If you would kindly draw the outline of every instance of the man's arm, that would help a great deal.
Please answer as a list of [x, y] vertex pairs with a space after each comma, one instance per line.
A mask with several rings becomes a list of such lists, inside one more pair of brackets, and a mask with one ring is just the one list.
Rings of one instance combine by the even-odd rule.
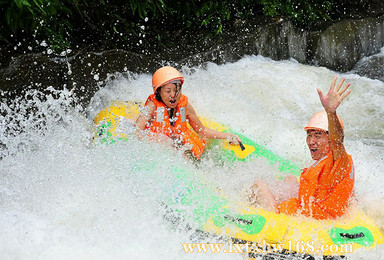
[[344, 86], [343, 86], [345, 79], [343, 78], [335, 90], [335, 86], [337, 79], [336, 75], [331, 84], [331, 86], [327, 95], [323, 95], [322, 91], [319, 89], [317, 89], [321, 102], [327, 114], [328, 120], [329, 137], [330, 139], [334, 162], [335, 161], [340, 158], [342, 154], [345, 150], [343, 143], [344, 139], [344, 133], [343, 128], [339, 120], [337, 115], [336, 110], [344, 99], [350, 94], [351, 90], [349, 89], [350, 83], [348, 83]]

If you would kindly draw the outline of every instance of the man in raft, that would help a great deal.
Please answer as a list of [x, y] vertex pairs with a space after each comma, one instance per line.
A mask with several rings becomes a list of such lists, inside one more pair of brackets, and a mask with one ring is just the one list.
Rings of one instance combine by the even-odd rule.
[[[188, 98], [181, 93], [181, 89], [184, 82], [184, 78], [178, 70], [168, 65], [157, 70], [152, 77], [152, 85], [154, 93], [149, 96], [145, 104], [145, 108], [136, 121], [137, 127], [141, 130], [149, 130], [152, 137], [157, 140], [162, 139], [164, 135], [173, 140], [173, 144], [178, 147], [183, 147], [186, 151], [190, 151], [196, 159], [200, 159], [205, 147], [205, 138], [224, 139], [229, 140], [232, 144], [236, 145], [241, 142], [240, 138], [234, 134], [219, 132], [204, 126], [197, 116], [193, 107], [188, 101]], [[193, 131], [188, 127], [188, 123], [192, 127]]]
[[337, 115], [336, 110], [344, 99], [350, 94], [349, 83], [343, 86], [345, 79], [342, 79], [335, 89], [337, 78], [336, 76], [332, 82], [329, 91], [327, 95], [323, 95], [320, 89], [317, 89], [321, 103], [325, 111], [317, 113], [310, 119], [305, 129], [307, 135], [306, 140], [312, 159], [316, 161], [308, 168], [303, 169], [300, 177], [298, 197], [294, 197], [278, 203], [271, 190], [264, 182], [260, 181], [256, 182], [252, 188], [253, 192], [252, 199], [266, 208], [277, 213], [282, 213], [290, 215], [300, 214], [317, 219], [333, 219], [342, 216], [346, 211], [353, 195], [354, 179], [354, 168], [351, 156], [347, 154], [343, 143], [344, 137], [344, 131], [342, 119]]

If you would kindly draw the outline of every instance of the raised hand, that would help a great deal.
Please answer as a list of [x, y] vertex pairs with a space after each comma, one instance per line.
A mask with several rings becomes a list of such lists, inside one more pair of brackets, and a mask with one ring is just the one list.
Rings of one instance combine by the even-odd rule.
[[347, 83], [343, 88], [343, 85], [345, 80], [343, 77], [335, 90], [336, 80], [337, 82], [337, 76], [335, 76], [331, 84], [331, 86], [327, 95], [323, 95], [322, 91], [318, 88], [317, 91], [319, 95], [322, 104], [324, 108], [327, 112], [335, 112], [338, 107], [344, 99], [345, 98], [350, 94], [351, 90], [349, 89], [350, 83]]

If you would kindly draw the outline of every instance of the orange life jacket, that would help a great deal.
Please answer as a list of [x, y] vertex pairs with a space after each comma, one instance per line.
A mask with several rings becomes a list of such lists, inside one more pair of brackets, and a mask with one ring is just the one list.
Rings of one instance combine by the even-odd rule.
[[300, 177], [300, 185], [298, 198], [293, 198], [283, 202], [276, 206], [279, 212], [291, 215], [299, 213], [306, 216], [310, 216], [317, 219], [330, 219], [339, 217], [344, 214], [350, 203], [353, 193], [354, 182], [355, 178], [354, 174], [355, 170], [351, 156], [344, 152], [339, 160], [333, 161], [332, 152], [329, 152], [326, 156], [314, 163], [311, 167], [304, 169]]
[[150, 129], [151, 132], [164, 134], [169, 137], [176, 135], [185, 145], [189, 145], [191, 148], [189, 149], [196, 158], [199, 159], [205, 148], [205, 140], [200, 138], [197, 134], [188, 127], [186, 116], [186, 109], [188, 102], [188, 98], [182, 94], [176, 108], [176, 112], [175, 114], [177, 119], [172, 127], [170, 122], [168, 113], [165, 104], [157, 100], [155, 94], [151, 94], [148, 98], [145, 104], [146, 106], [149, 101], [152, 101], [156, 107], [155, 115], [154, 119], [146, 129]]

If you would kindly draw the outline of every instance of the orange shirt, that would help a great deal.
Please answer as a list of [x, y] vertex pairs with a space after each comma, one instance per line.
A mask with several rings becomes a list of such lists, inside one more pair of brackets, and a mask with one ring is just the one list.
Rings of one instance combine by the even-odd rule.
[[300, 185], [298, 198], [292, 198], [277, 205], [278, 212], [291, 215], [296, 214], [300, 214], [318, 219], [329, 219], [336, 218], [344, 214], [349, 205], [353, 193], [354, 181], [354, 169], [352, 157], [345, 152], [341, 156], [338, 160], [333, 161], [332, 152], [329, 152], [326, 156], [317, 161], [311, 167], [304, 169], [300, 177]]

